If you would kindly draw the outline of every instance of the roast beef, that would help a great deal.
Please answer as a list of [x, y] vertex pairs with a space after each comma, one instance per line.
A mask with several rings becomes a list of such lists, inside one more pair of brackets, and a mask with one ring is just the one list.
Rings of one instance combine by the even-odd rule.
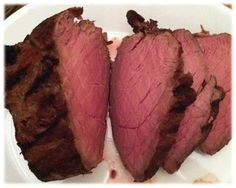
[[[57, 180], [81, 174], [87, 173], [102, 160], [104, 139], [106, 128], [106, 118], [108, 98], [109, 74], [109, 56], [104, 35], [101, 28], [95, 27], [94, 23], [88, 20], [82, 20], [81, 15], [84, 9], [80, 8], [71, 8], [45, 20], [33, 30], [31, 34], [26, 37], [24, 41], [12, 46], [6, 46], [5, 63], [6, 67], [5, 72], [6, 79], [5, 96], [5, 105], [9, 110], [13, 117], [16, 134], [16, 139], [24, 157], [28, 162], [29, 167], [38, 178], [43, 181]], [[80, 20], [75, 21], [75, 17]]]
[[213, 124], [213, 126], [208, 136], [201, 146], [201, 150], [209, 154], [214, 154], [222, 148], [228, 143], [231, 138], [231, 35], [224, 33], [216, 35], [205, 35], [197, 36], [197, 39], [206, 60], [209, 71], [216, 76], [217, 82], [223, 88], [225, 95], [224, 99], [219, 105], [219, 111], [217, 116]]
[[195, 100], [195, 92], [190, 87], [192, 83], [192, 78], [190, 74], [182, 74], [183, 62], [181, 58], [182, 48], [170, 31], [166, 30], [158, 30], [156, 22], [152, 20], [145, 22], [143, 18], [134, 11], [129, 11], [127, 14], [128, 21], [136, 33], [130, 36], [124, 38], [119, 48], [115, 62], [112, 67], [110, 102], [110, 114], [114, 141], [123, 163], [128, 170], [133, 176], [136, 181], [143, 181], [153, 176], [162, 163], [164, 158], [174, 141], [175, 136], [180, 120], [182, 119], [185, 108]]
[[174, 30], [174, 35], [181, 45], [183, 49], [182, 58], [184, 62], [183, 68], [185, 73], [191, 73], [193, 76], [193, 82], [192, 86], [197, 94], [197, 98], [194, 103], [189, 106], [186, 111], [183, 119], [180, 123], [179, 129], [175, 139], [175, 145], [174, 143], [165, 159], [164, 165], [164, 169], [171, 173], [175, 172], [180, 166], [187, 157], [204, 140], [208, 134], [212, 126], [212, 123], [216, 116], [214, 112], [218, 110], [218, 106], [213, 106], [213, 104], [218, 104], [223, 97], [223, 92], [219, 86], [217, 86], [216, 80], [214, 76], [210, 76], [207, 67], [206, 60], [197, 41], [192, 34], [188, 31], [184, 29], [180, 29], [175, 31]]

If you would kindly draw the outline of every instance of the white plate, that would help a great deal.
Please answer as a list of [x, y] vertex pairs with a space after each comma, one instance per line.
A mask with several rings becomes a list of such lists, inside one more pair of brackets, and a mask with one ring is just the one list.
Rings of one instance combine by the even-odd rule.
[[[83, 18], [94, 20], [96, 25], [103, 28], [103, 30], [107, 32], [110, 39], [114, 37], [122, 37], [133, 32], [126, 20], [126, 13], [128, 9], [133, 9], [139, 12], [147, 19], [151, 18], [158, 20], [159, 27], [169, 28], [173, 29], [180, 28], [186, 28], [193, 32], [200, 32], [200, 24], [212, 33], [226, 32], [231, 33], [231, 11], [222, 5], [169, 5], [92, 5], [84, 5], [84, 11]], [[228, 144], [219, 152], [213, 156], [204, 155], [203, 153], [194, 152], [190, 155], [181, 167], [180, 170], [171, 176], [161, 169], [157, 173], [149, 182], [158, 182], [173, 183], [177, 182], [186, 183], [191, 183], [197, 180], [201, 181], [220, 182], [231, 183], [231, 144]], [[52, 6], [46, 5], [35, 6], [31, 5], [27, 5], [15, 13], [4, 21], [5, 31], [4, 43], [9, 45], [22, 41], [27, 34], [43, 20], [67, 8], [81, 5], [56, 5]], [[76, 176], [60, 182], [64, 183], [73, 182], [131, 182], [132, 178], [122, 165], [113, 143], [112, 138], [109, 118], [108, 121], [108, 128], [105, 145], [104, 154], [104, 161], [94, 170], [92, 174]], [[6, 145], [5, 149], [6, 163], [5, 169], [7, 182], [39, 182], [29, 169], [26, 162], [20, 154], [20, 150], [16, 144], [14, 127], [11, 116], [6, 109], [5, 118], [5, 135]], [[116, 178], [110, 178], [109, 174], [111, 169], [115, 169], [117, 173]]]

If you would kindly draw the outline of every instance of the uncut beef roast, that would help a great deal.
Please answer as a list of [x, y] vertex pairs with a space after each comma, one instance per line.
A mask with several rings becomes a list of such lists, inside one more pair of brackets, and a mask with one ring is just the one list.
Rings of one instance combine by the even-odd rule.
[[182, 50], [181, 46], [170, 31], [164, 29], [160, 30], [157, 27], [157, 22], [151, 20], [145, 22], [143, 17], [131, 10], [127, 14], [128, 23], [133, 27], [135, 34], [124, 38], [118, 50], [117, 56], [112, 67], [110, 102], [110, 114], [114, 141], [123, 163], [128, 170], [133, 176], [136, 181], [143, 181], [153, 176], [161, 165], [165, 156], [173, 143], [180, 122], [183, 117], [186, 107], [192, 103], [195, 99], [195, 91], [191, 88], [192, 80], [191, 74], [183, 74], [183, 62], [181, 58]]
[[16, 139], [24, 157], [28, 162], [29, 167], [38, 178], [43, 181], [57, 180], [81, 174], [87, 173], [102, 160], [104, 140], [106, 128], [106, 119], [109, 85], [109, 67], [110, 63], [106, 40], [101, 28], [96, 28], [93, 22], [81, 18], [83, 8], [71, 8], [45, 20], [33, 30], [31, 34], [26, 37], [24, 41], [12, 46], [5, 46], [5, 75], [6, 79], [5, 90], [5, 105], [12, 115], [16, 132]]
[[180, 166], [183, 162], [192, 152], [196, 148], [203, 142], [211, 129], [213, 121], [216, 117], [219, 106], [219, 102], [223, 99], [224, 95], [222, 88], [218, 86], [216, 80], [215, 76], [209, 74], [209, 71], [207, 67], [206, 59], [200, 47], [196, 38], [188, 31], [184, 29], [178, 29], [173, 32], [175, 37], [180, 43], [183, 50], [182, 57], [184, 64], [183, 66], [184, 72], [193, 74], [193, 82], [192, 87], [195, 91], [197, 93], [197, 97], [194, 103], [189, 106], [186, 111], [183, 119], [180, 123], [179, 129], [175, 138], [175, 142], [168, 153], [165, 159], [164, 166], [163, 164], [164, 169], [171, 173], [175, 172]]
[[223, 89], [224, 93], [224, 97], [223, 101], [219, 105], [219, 109], [218, 114], [213, 124], [213, 126], [208, 136], [205, 141], [201, 145], [201, 150], [209, 154], [214, 154], [222, 148], [228, 143], [231, 138], [231, 35], [226, 33], [221, 33], [223, 34], [219, 34], [209, 35], [210, 34], [196, 36], [197, 39], [206, 60], [210, 73], [214, 74], [217, 78], [217, 82]]

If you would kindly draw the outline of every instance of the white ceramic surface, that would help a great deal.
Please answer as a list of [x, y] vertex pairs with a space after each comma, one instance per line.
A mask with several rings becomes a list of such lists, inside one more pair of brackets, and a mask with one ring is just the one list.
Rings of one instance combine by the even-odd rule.
[[[200, 24], [212, 33], [226, 32], [231, 33], [231, 11], [222, 5], [168, 5], [84, 5], [84, 11], [83, 18], [87, 19], [94, 20], [96, 25], [103, 28], [108, 34], [109, 39], [116, 37], [121, 38], [132, 33], [132, 30], [126, 21], [126, 11], [132, 8], [148, 19], [150, 18], [158, 20], [159, 27], [172, 28], [170, 29], [185, 28], [193, 32], [200, 32]], [[210, 181], [211, 182], [220, 182], [231, 183], [231, 144], [228, 144], [219, 152], [213, 156], [209, 156], [198, 152], [193, 152], [187, 159], [181, 167], [179, 171], [171, 175], [167, 174], [164, 170], [160, 169], [152, 179], [146, 182], [173, 183], [186, 183]], [[67, 8], [80, 5], [36, 5], [28, 5], [15, 13], [4, 21], [5, 31], [4, 43], [9, 45], [22, 41], [27, 34], [43, 20]], [[63, 183], [96, 182], [132, 182], [132, 178], [122, 165], [114, 145], [110, 127], [110, 121], [108, 118], [108, 127], [105, 144], [104, 155], [104, 161], [95, 168], [92, 174], [86, 175], [82, 175], [67, 179], [63, 181], [56, 181]], [[20, 154], [20, 149], [16, 144], [14, 127], [11, 115], [6, 109], [5, 118], [5, 178], [7, 182], [39, 182], [29, 169], [26, 162]], [[110, 178], [110, 172], [113, 168], [117, 173], [116, 178]]]

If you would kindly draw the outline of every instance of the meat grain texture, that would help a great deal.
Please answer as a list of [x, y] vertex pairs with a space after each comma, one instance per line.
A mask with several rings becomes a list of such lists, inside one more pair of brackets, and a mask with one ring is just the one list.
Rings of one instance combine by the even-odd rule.
[[[117, 56], [112, 68], [110, 103], [110, 114], [114, 140], [119, 153], [124, 164], [134, 177], [136, 181], [143, 181], [153, 176], [161, 164], [164, 156], [172, 144], [175, 133], [176, 127], [183, 116], [184, 108], [192, 102], [195, 98], [195, 94], [190, 87], [192, 81], [190, 76], [182, 74], [181, 48], [178, 42], [169, 31], [156, 32], [155, 27], [147, 34], [141, 32], [124, 38], [118, 50]], [[144, 23], [149, 24], [153, 26], [151, 22]], [[131, 17], [136, 21], [136, 17]]]
[[[200, 47], [196, 38], [188, 31], [184, 29], [180, 29], [173, 32], [175, 37], [180, 43], [183, 49], [182, 58], [184, 63], [183, 68], [185, 73], [190, 73], [193, 77], [193, 82], [192, 86], [196, 93], [197, 93], [197, 97], [194, 103], [189, 106], [186, 111], [183, 119], [180, 123], [179, 129], [175, 138], [175, 142], [168, 153], [165, 159], [164, 165], [164, 169], [171, 173], [175, 172], [189, 155], [203, 142], [206, 137], [211, 129], [214, 120], [216, 116], [215, 111], [218, 111], [218, 106], [219, 102], [223, 99], [223, 91], [217, 84], [215, 76], [210, 74], [207, 65], [207, 60], [204, 55]], [[211, 105], [215, 102], [215, 106]]]
[[[24, 157], [28, 162], [29, 167], [38, 178], [43, 181], [59, 180], [80, 174], [89, 173], [92, 168], [96, 166], [102, 160], [104, 140], [106, 129], [106, 117], [108, 100], [109, 82], [109, 56], [105, 41], [101, 28], [95, 27], [94, 23], [88, 20], [82, 20], [81, 15], [84, 9], [80, 8], [71, 8], [45, 20], [34, 29], [31, 34], [26, 37], [24, 41], [13, 46], [6, 46], [6, 107], [11, 112], [16, 130], [16, 138]], [[74, 22], [75, 17], [80, 19], [79, 23]]]
[[[229, 34], [210, 35], [206, 31], [195, 35], [184, 29], [180, 29], [173, 31], [169, 29], [161, 29], [157, 28], [157, 22], [153, 20], [147, 21], [140, 15], [131, 10], [127, 14], [128, 23], [133, 27], [133, 30], [136, 34], [124, 38], [121, 45], [118, 50], [117, 57], [112, 67], [110, 103], [110, 113], [114, 140], [118, 151], [125, 166], [132, 175], [136, 181], [143, 181], [153, 176], [161, 165], [167, 172], [172, 173], [178, 170], [184, 161], [194, 150], [200, 146], [202, 150], [207, 153], [212, 154], [221, 149], [231, 139], [230, 108], [230, 69], [231, 53], [230, 44], [231, 39]], [[185, 82], [181, 84], [181, 79], [175, 77], [177, 72], [185, 78]], [[174, 102], [176, 96], [182, 98], [181, 102]], [[173, 81], [179, 80], [177, 87]], [[186, 97], [192, 99], [186, 102]]]
[[225, 94], [223, 101], [219, 105], [219, 109], [218, 114], [213, 124], [211, 131], [206, 139], [201, 146], [201, 150], [209, 154], [214, 154], [225, 146], [230, 141], [231, 137], [231, 35], [225, 33], [215, 35], [208, 35], [197, 37], [198, 42], [200, 46], [207, 61], [207, 65], [210, 72], [216, 76], [218, 84], [222, 87]]
[[[181, 29], [173, 31], [169, 29], [159, 29], [155, 20], [146, 21], [142, 16], [131, 10], [127, 14], [127, 19], [135, 34], [125, 37], [118, 49], [116, 58], [112, 65], [110, 73], [110, 61], [105, 34], [89, 20], [83, 20], [81, 16], [83, 12], [83, 8], [71, 8], [47, 19], [40, 24], [21, 42], [13, 46], [5, 46], [5, 76], [6, 80], [5, 89], [5, 105], [12, 114], [16, 133], [16, 139], [24, 157], [28, 161], [29, 167], [38, 178], [43, 181], [59, 180], [80, 174], [90, 173], [92, 168], [96, 167], [102, 159], [106, 128], [106, 118], [108, 101], [114, 141], [119, 154], [124, 165], [133, 176], [135, 181], [144, 181], [152, 177], [161, 166], [169, 173], [177, 171], [186, 158], [198, 147], [205, 153], [214, 154], [226, 145], [231, 138], [231, 35], [225, 33], [212, 35], [205, 31], [194, 35], [189, 30]], [[78, 19], [75, 23], [74, 17]]]

